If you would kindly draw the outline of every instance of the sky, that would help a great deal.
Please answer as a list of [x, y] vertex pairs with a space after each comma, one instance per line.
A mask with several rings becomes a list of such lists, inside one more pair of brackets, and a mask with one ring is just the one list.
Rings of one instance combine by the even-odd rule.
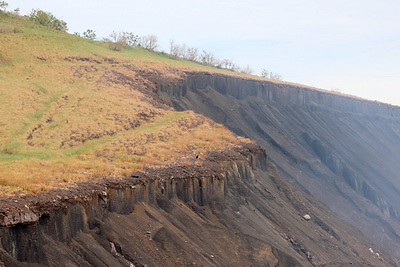
[[70, 0], [66, 1], [52, 0], [8, 0], [9, 10], [19, 8], [22, 15], [28, 14], [33, 8], [40, 8], [67, 22], [71, 33], [77, 32], [81, 33], [87, 29], [95, 30], [98, 38], [108, 37], [112, 31], [128, 31], [140, 36], [157, 35], [162, 50], [168, 52], [170, 41], [210, 52], [220, 59], [228, 58], [242, 67], [250, 66], [254, 73], [258, 75], [263, 68], [281, 75], [283, 80], [340, 92], [396, 105], [400, 105], [400, 0], [249, 0], [245, 1], [227, 0], [115, 0], [111, 1], [97, 0]]

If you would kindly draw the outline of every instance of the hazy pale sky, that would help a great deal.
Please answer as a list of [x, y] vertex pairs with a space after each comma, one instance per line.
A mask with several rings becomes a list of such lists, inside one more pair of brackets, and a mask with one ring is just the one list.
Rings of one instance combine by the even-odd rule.
[[19, 7], [22, 14], [27, 14], [32, 8], [39, 8], [52, 13], [67, 22], [71, 33], [94, 29], [99, 38], [106, 37], [114, 30], [132, 32], [141, 36], [153, 34], [157, 36], [162, 47], [167, 53], [170, 40], [211, 52], [219, 58], [229, 58], [242, 67], [250, 65], [256, 75], [263, 68], [281, 74], [284, 80], [355, 95], [369, 99], [400, 105], [400, 0], [249, 0], [245, 1], [227, 0], [148, 0], [144, 1], [128, 0], [70, 0], [66, 1], [50, 0], [6, 0], [10, 5], [9, 10]]

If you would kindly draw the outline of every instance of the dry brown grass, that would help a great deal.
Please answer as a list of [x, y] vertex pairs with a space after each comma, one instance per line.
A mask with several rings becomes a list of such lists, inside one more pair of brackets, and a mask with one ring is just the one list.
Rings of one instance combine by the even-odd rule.
[[119, 177], [127, 175], [146, 166], [164, 166], [170, 164], [196, 164], [196, 154], [201, 158], [207, 151], [226, 149], [239, 144], [243, 140], [234, 136], [230, 131], [200, 115], [190, 112], [174, 112], [168, 107], [154, 100], [152, 92], [155, 85], [141, 72], [145, 71], [150, 76], [155, 76], [173, 80], [179, 78], [182, 72], [193, 67], [193, 63], [176, 61], [139, 49], [124, 50], [120, 52], [110, 51], [105, 43], [96, 43], [58, 32], [48, 31], [31, 24], [24, 28], [24, 33], [0, 35], [1, 58], [0, 65], [0, 194], [7, 194], [17, 192], [38, 192], [56, 187], [66, 187], [77, 181], [96, 179], [106, 176]]
[[[24, 157], [14, 160], [4, 160], [0, 162], [0, 185], [7, 188], [13, 188], [14, 191], [37, 192], [57, 187], [68, 186], [74, 182], [105, 177], [119, 177], [129, 175], [134, 171], [141, 169], [145, 166], [160, 167], [172, 164], [197, 164], [208, 151], [228, 149], [246, 140], [235, 136], [225, 128], [200, 115], [190, 112], [174, 112], [170, 111], [159, 117], [152, 122], [118, 134], [116, 136], [89, 141], [85, 144], [68, 149], [55, 150], [48, 156], [49, 151], [45, 151], [45, 156], [40, 159], [40, 154]], [[10, 155], [18, 155], [18, 147]], [[31, 149], [38, 152], [40, 149]]]
[[22, 29], [20, 27], [12, 25], [13, 24], [8, 24], [0, 23], [0, 33], [21, 33], [22, 31]]

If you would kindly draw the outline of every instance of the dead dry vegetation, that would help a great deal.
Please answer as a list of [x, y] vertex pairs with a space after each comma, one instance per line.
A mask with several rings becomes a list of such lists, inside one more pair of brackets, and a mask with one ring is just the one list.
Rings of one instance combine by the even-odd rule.
[[[179, 79], [187, 69], [186, 63], [180, 65], [162, 56], [157, 56], [139, 48], [121, 52], [110, 51], [102, 42], [94, 42], [59, 32], [51, 31], [24, 21], [18, 21], [18, 26], [23, 28], [22, 32], [0, 35], [0, 175], [0, 194], [6, 195], [17, 192], [37, 192], [57, 187], [71, 186], [73, 182], [91, 179], [98, 179], [106, 176], [119, 177], [129, 175], [134, 171], [149, 166], [157, 167], [172, 164], [198, 164], [202, 157], [207, 151], [228, 149], [241, 143], [249, 141], [234, 136], [230, 131], [202, 116], [191, 112], [175, 112], [154, 94], [155, 86], [153, 82], [158, 80], [171, 81]], [[13, 23], [13, 18], [2, 16], [0, 23]]]

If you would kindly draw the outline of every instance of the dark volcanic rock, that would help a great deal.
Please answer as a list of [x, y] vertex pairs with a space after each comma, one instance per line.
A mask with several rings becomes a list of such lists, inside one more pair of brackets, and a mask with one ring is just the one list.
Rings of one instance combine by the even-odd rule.
[[[327, 207], [297, 189], [278, 176], [273, 164], [267, 162], [263, 151], [255, 147], [242, 150], [209, 155], [203, 166], [185, 166], [161, 169], [151, 169], [122, 180], [106, 180], [101, 184], [88, 184], [75, 192], [75, 198], [67, 192], [52, 206], [45, 206], [51, 196], [61, 195], [62, 191], [52, 192], [35, 198], [42, 201], [42, 210], [37, 209], [38, 221], [0, 227], [1, 241], [0, 260], [7, 266], [199, 266], [395, 266], [394, 262], [352, 227], [340, 219]], [[309, 221], [302, 218], [305, 213], [312, 214]], [[379, 252], [379, 256], [370, 252], [370, 248]], [[11, 209], [17, 210], [19, 206], [15, 204]]]
[[[81, 183], [72, 188], [55, 190], [35, 196], [23, 195], [0, 200], [0, 266], [254, 266], [398, 266], [397, 262], [353, 227], [337, 216], [336, 212], [359, 229], [388, 252], [398, 257], [400, 249], [399, 211], [397, 207], [400, 185], [396, 175], [400, 170], [398, 150], [400, 146], [399, 108], [289, 85], [239, 79], [221, 75], [191, 73], [181, 83], [157, 80], [160, 98], [171, 103], [176, 109], [193, 109], [223, 123], [237, 133], [257, 140], [268, 152], [255, 145], [248, 145], [229, 151], [209, 153], [202, 163], [189, 166], [170, 166], [138, 172], [122, 179], [105, 179], [101, 182]], [[308, 193], [312, 194], [329, 205], [330, 209]], [[293, 183], [281, 178], [279, 172]], [[152, 93], [153, 100], [157, 102], [157, 95]], [[305, 191], [297, 189], [294, 184]]]
[[169, 95], [172, 105], [179, 110], [190, 109], [202, 113], [220, 123], [224, 124], [236, 133], [256, 140], [268, 153], [269, 157], [277, 166], [282, 175], [296, 185], [321, 200], [346, 220], [355, 226], [389, 253], [400, 259], [400, 210], [398, 206], [400, 199], [400, 152], [400, 107], [320, 91], [293, 85], [242, 79], [218, 74], [198, 73], [188, 73], [186, 78], [179, 87], [159, 86], [160, 95]]

